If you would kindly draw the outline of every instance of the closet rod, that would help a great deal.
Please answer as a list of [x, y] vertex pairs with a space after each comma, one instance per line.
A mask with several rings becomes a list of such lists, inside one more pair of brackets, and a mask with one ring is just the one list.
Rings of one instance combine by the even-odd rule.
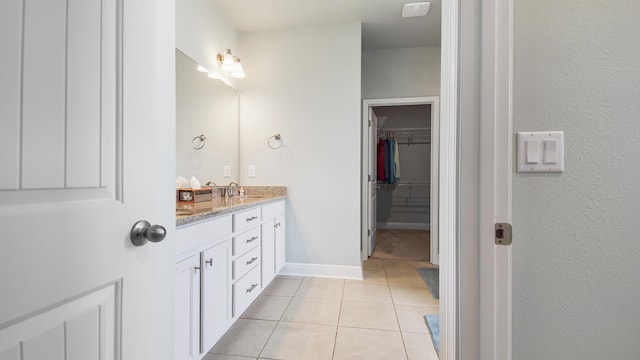
[[430, 128], [381, 128], [383, 129], [378, 129], [379, 132], [427, 132], [431, 130]]
[[392, 186], [429, 186], [430, 184], [425, 182], [423, 183], [403, 182], [399, 182], [397, 183], [377, 183], [377, 185]]

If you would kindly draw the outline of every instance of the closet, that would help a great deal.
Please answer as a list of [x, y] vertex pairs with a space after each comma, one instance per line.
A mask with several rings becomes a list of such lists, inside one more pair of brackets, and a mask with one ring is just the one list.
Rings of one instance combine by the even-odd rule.
[[430, 261], [430, 249], [429, 238], [431, 203], [431, 104], [422, 105], [376, 106], [372, 108], [377, 118], [376, 165], [376, 204], [377, 240], [372, 257]]

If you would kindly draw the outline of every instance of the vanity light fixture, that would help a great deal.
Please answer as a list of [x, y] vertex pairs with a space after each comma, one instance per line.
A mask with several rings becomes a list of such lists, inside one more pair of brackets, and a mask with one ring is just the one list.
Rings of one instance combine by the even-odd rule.
[[222, 54], [217, 54], [217, 61], [220, 68], [230, 73], [232, 77], [239, 78], [243, 78], [246, 76], [243, 69], [240, 59], [232, 54], [230, 49], [225, 49]]
[[216, 71], [212, 71], [207, 73], [207, 77], [208, 77], [212, 79], [219, 79], [221, 78], [219, 73], [215, 72]]
[[235, 66], [230, 75], [236, 78], [245, 78], [245, 73], [244, 73], [242, 65], [239, 58], [235, 56], [234, 55], [234, 60]]

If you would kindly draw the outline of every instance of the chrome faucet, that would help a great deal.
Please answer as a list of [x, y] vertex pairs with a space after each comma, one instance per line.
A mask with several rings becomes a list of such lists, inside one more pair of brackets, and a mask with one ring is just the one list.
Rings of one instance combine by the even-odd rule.
[[230, 182], [226, 189], [225, 194], [226, 197], [231, 197], [233, 196], [233, 192], [231, 192], [234, 186], [237, 188], [238, 187], [238, 183], [235, 181], [231, 181], [233, 182]]

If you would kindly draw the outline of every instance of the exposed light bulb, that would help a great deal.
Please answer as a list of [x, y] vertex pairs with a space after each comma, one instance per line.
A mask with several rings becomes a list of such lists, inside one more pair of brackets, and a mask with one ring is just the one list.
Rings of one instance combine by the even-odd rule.
[[207, 77], [211, 78], [212, 79], [219, 79], [221, 78], [219, 74], [217, 72], [213, 71], [207, 73]]
[[209, 71], [206, 68], [201, 65], [199, 65], [198, 64], [197, 69], [200, 72], [206, 73]]

